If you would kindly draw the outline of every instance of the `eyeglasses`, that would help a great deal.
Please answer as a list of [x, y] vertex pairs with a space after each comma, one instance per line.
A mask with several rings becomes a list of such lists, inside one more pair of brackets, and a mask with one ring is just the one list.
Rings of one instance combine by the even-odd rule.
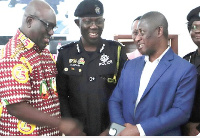
[[198, 30], [200, 31], [200, 25], [192, 25], [191, 28], [192, 31], [194, 32]]
[[98, 26], [104, 25], [103, 24], [105, 20], [104, 18], [100, 18], [95, 20], [93, 20], [89, 18], [81, 18], [84, 24], [88, 26], [92, 26], [93, 24], [93, 23]]
[[54, 23], [49, 23], [45, 21], [41, 20], [41, 19], [34, 15], [29, 15], [37, 19], [41, 22], [43, 23], [46, 28], [46, 29], [48, 32], [52, 30], [55, 32], [56, 31], [58, 27], [53, 24]]

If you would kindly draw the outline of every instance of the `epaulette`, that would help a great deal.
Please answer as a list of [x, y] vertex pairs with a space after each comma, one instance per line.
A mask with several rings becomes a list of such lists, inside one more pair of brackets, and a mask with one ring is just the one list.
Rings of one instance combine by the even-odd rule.
[[58, 51], [68, 48], [69, 48], [77, 44], [79, 42], [71, 42], [71, 43], [61, 46], [59, 50], [58, 48]]
[[188, 57], [189, 57], [195, 53], [195, 51], [191, 52], [187, 54], [184, 56], [183, 57], [184, 59]]
[[115, 40], [107, 40], [110, 45], [114, 45], [118, 46], [120, 44], [122, 46], [126, 46], [120, 42], [119, 42]]

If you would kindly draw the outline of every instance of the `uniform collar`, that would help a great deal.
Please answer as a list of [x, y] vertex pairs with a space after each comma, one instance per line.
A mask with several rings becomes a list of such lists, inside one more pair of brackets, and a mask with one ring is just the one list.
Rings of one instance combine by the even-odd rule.
[[[98, 44], [96, 52], [101, 53], [102, 53], [102, 52], [105, 48], [105, 41], [102, 40], [104, 39], [100, 39], [99, 43]], [[86, 50], [84, 48], [83, 46], [81, 38], [77, 44], [76, 43], [77, 52], [80, 53]]]

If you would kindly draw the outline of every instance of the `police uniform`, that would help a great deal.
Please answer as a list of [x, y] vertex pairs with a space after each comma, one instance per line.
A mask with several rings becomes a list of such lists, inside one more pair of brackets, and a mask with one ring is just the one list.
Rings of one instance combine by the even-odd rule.
[[[106, 129], [109, 125], [110, 120], [109, 119], [108, 108], [107, 106], [108, 100], [113, 90], [116, 85], [113, 78], [117, 72], [117, 79], [127, 58], [124, 47], [119, 43], [115, 41], [103, 40], [99, 44], [97, 50], [91, 54], [84, 50], [81, 41], [75, 42], [65, 46], [60, 49], [57, 61], [58, 76], [57, 77], [57, 85], [60, 99], [61, 107], [61, 113], [63, 117], [71, 116], [78, 119], [82, 122], [84, 127], [84, 131], [88, 135], [98, 135]], [[117, 62], [119, 63], [119, 69], [117, 69]], [[117, 50], [119, 46], [122, 50]], [[120, 54], [119, 61], [117, 60]]]
[[[61, 113], [62, 117], [68, 117], [70, 116], [77, 119], [83, 123], [84, 128], [84, 132], [89, 136], [96, 136], [101, 134], [105, 130], [109, 127], [110, 123], [108, 108], [108, 100], [115, 86], [120, 74], [122, 68], [127, 58], [124, 47], [118, 42], [99, 38], [97, 48], [94, 52], [85, 51], [81, 40], [74, 42], [62, 47], [59, 51], [57, 62], [58, 75], [57, 76], [57, 87], [60, 101], [61, 109]], [[74, 13], [75, 16], [80, 17], [98, 17], [103, 15], [103, 6], [101, 2], [97, 0], [83, 0], [77, 7]]]
[[190, 119], [189, 121], [192, 122], [196, 122], [194, 123], [200, 122], [200, 85], [197, 84], [200, 84], [200, 55], [199, 55], [197, 50], [195, 51], [190, 53], [184, 56], [183, 58], [187, 60], [191, 63], [195, 65], [197, 69], [198, 74], [197, 81], [196, 90], [194, 102], [193, 108]]
[[[185, 59], [191, 63], [195, 65], [198, 73], [197, 78], [197, 82], [194, 101], [193, 107], [189, 121], [189, 122], [196, 123], [200, 123], [200, 84], [200, 55], [198, 53], [198, 48], [196, 51], [189, 53], [183, 57]], [[200, 6], [193, 9], [189, 12], [187, 16], [188, 24], [188, 30], [190, 33], [192, 25], [194, 21], [200, 21]], [[190, 126], [185, 125], [183, 128], [183, 135], [188, 135], [191, 128], [187, 128]]]

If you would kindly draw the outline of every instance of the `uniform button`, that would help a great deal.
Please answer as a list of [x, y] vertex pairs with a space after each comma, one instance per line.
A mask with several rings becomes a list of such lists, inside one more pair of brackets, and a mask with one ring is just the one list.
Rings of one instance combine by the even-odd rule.
[[95, 77], [89, 77], [89, 81], [91, 82], [95, 80]]

